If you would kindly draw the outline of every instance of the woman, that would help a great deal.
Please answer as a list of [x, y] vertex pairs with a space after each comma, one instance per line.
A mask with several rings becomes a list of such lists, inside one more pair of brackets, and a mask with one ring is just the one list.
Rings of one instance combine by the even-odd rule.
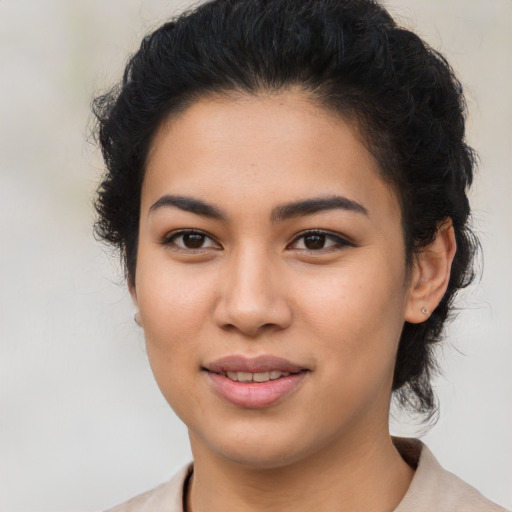
[[144, 330], [149, 361], [163, 395], [188, 428], [194, 462], [170, 481], [114, 510], [281, 510], [449, 511], [503, 510], [441, 467], [420, 441], [391, 438], [387, 427], [392, 392], [402, 405], [429, 416], [435, 405], [430, 379], [435, 366], [433, 347], [439, 341], [456, 292], [470, 282], [476, 242], [467, 225], [470, 211], [466, 193], [473, 179], [474, 156], [464, 141], [464, 101], [461, 88], [445, 60], [409, 31], [399, 28], [383, 8], [371, 1], [288, 0], [220, 0], [206, 4], [151, 33], [128, 64], [121, 86], [95, 101], [100, 141], [108, 170], [97, 196], [98, 234], [122, 250], [130, 292], [137, 308], [136, 321]]

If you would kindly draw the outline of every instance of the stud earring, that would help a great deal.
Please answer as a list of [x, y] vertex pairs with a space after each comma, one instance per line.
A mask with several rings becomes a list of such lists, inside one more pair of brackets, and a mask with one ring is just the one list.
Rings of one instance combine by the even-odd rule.
[[134, 319], [135, 323], [139, 326], [141, 326], [140, 312], [136, 312], [134, 315]]
[[428, 313], [428, 309], [427, 311], [426, 307], [422, 307], [421, 312], [422, 314], [427, 315]]

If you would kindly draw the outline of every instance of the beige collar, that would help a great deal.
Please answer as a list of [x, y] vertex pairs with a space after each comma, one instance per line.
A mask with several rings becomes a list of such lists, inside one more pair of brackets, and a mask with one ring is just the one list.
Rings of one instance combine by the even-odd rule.
[[[393, 442], [401, 455], [410, 466], [416, 469], [412, 482], [406, 494], [394, 512], [507, 512], [504, 508], [498, 506], [487, 500], [476, 490], [451, 473], [442, 468], [428, 448], [418, 439], [393, 438]], [[183, 512], [183, 503], [184, 485], [194, 466], [190, 464], [178, 472], [171, 480], [112, 509], [107, 512]]]

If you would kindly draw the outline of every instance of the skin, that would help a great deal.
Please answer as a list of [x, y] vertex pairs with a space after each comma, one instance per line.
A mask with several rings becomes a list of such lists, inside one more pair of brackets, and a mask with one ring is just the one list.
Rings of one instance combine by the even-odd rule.
[[[138, 256], [135, 282], [130, 289], [144, 330], [150, 364], [163, 395], [188, 428], [194, 459], [194, 474], [187, 498], [188, 511], [253, 510], [343, 510], [391, 511], [399, 504], [414, 474], [394, 448], [387, 428], [395, 356], [403, 323], [424, 321], [423, 307], [432, 312], [445, 291], [455, 247], [450, 221], [441, 226], [434, 244], [415, 258], [412, 270], [406, 266], [400, 207], [394, 192], [380, 179], [378, 166], [349, 123], [313, 104], [303, 92], [203, 99], [160, 128], [150, 150], [142, 192]], [[294, 391], [271, 406], [255, 409], [238, 407], [217, 395], [203, 367], [230, 354], [250, 357], [269, 354], [287, 359], [309, 370]], [[333, 208], [275, 220], [275, 209], [293, 202], [336, 196], [358, 203], [364, 210]], [[222, 213], [222, 218], [212, 218], [171, 205], [152, 206], [168, 194], [207, 202]], [[320, 237], [303, 236], [306, 230], [321, 230]], [[199, 230], [195, 239], [179, 230]]]

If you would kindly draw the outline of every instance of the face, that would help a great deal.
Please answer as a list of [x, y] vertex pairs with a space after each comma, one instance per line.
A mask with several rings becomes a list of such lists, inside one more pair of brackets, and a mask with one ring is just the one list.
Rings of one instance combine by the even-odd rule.
[[394, 361], [410, 295], [399, 204], [392, 190], [380, 179], [377, 165], [349, 124], [313, 105], [302, 92], [274, 95], [202, 100], [159, 129], [150, 152], [142, 191], [138, 259], [132, 295], [140, 311], [150, 364], [163, 395], [188, 427], [194, 454], [210, 455], [254, 467], [278, 467], [361, 441], [387, 429]]

